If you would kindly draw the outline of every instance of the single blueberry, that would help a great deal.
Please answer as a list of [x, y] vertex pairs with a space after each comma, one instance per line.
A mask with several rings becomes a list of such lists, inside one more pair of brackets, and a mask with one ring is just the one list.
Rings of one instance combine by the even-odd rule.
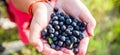
[[69, 39], [64, 42], [68, 45], [72, 44], [71, 43], [71, 41]]
[[54, 8], [54, 12], [58, 12], [59, 9], [56, 7]]
[[61, 21], [65, 21], [65, 20], [64, 16], [62, 16], [58, 19]]
[[64, 25], [62, 25], [61, 28], [62, 31], [65, 31], [66, 30], [66, 26]]
[[68, 29], [67, 28], [65, 32], [69, 35], [71, 35], [73, 33]]
[[43, 37], [44, 36], [47, 35], [47, 29], [44, 29], [42, 32]]
[[60, 15], [62, 16], [66, 15], [62, 12], [60, 12]]
[[80, 32], [79, 37], [79, 39], [82, 39], [86, 36], [81, 32]]
[[53, 38], [54, 36], [54, 34], [50, 34], [49, 37]]
[[81, 28], [78, 26], [73, 27], [77, 30], [79, 30]]
[[55, 26], [59, 24], [59, 22], [57, 21], [53, 21], [52, 25], [53, 24]]
[[66, 19], [66, 24], [68, 25], [72, 23], [72, 20], [70, 19]]
[[62, 46], [63, 45], [63, 41], [58, 41], [58, 46]]
[[52, 25], [50, 24], [48, 24], [47, 29], [51, 29], [52, 27]]
[[70, 38], [73, 43], [76, 43], [77, 42], [77, 38], [75, 36], [71, 36]]
[[57, 37], [53, 37], [53, 41], [57, 41], [59, 39]]
[[56, 46], [56, 48], [55, 48], [57, 51], [60, 50], [60, 46]]
[[74, 48], [73, 51], [76, 55], [78, 52], [78, 48]]
[[76, 22], [72, 22], [72, 26], [75, 26], [73, 27], [77, 26], [77, 23]]
[[81, 25], [82, 27], [86, 27], [87, 23], [86, 22], [82, 22]]
[[61, 36], [60, 39], [60, 40], [65, 41], [66, 39], [66, 37], [65, 36]]
[[73, 48], [77, 48], [79, 43], [77, 44], [76, 42], [73, 46]]
[[51, 46], [51, 48], [55, 49], [55, 47], [56, 47], [54, 43], [53, 43], [49, 46]]
[[54, 35], [57, 36], [59, 35], [59, 32], [57, 31], [55, 31]]
[[74, 30], [73, 33], [74, 36], [79, 36], [79, 31]]
[[60, 22], [59, 25], [62, 26], [63, 26], [64, 22]]
[[54, 20], [58, 20], [58, 18], [59, 17], [55, 16], [51, 19], [54, 21]]
[[55, 30], [59, 30], [61, 28], [59, 27], [61, 26], [57, 25], [53, 27], [55, 27]]
[[80, 30], [82, 32], [86, 30], [86, 27], [80, 27], [79, 31]]
[[57, 15], [54, 13], [52, 13], [51, 15], [51, 19], [52, 18]]
[[50, 28], [49, 31], [49, 33], [54, 33], [55, 31], [55, 29], [54, 28]]
[[65, 15], [65, 19], [70, 19], [70, 16], [69, 15]]
[[64, 31], [62, 34], [63, 36], [67, 36], [67, 35]]
[[69, 25], [68, 24], [67, 29], [68, 29], [72, 31], [73, 30], [73, 26]]

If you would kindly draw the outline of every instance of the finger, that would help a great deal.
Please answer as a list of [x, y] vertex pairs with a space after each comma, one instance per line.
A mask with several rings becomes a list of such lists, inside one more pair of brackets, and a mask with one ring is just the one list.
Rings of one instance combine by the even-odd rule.
[[[79, 53], [76, 55], [85, 55], [86, 53], [89, 41], [89, 39], [88, 35], [84, 35], [86, 36], [80, 41], [78, 49], [79, 49]], [[87, 34], [86, 32], [85, 34]]]
[[[40, 10], [35, 10], [38, 12], [34, 13], [32, 21], [30, 27], [30, 42], [36, 47], [39, 52], [42, 52], [43, 48], [43, 44], [41, 40], [40, 41], [41, 33], [42, 29], [46, 26], [45, 25], [47, 25], [47, 19], [48, 21], [47, 16], [48, 15], [44, 15], [42, 14], [47, 14], [47, 9], [45, 5], [41, 3], [39, 4], [42, 6], [38, 6], [42, 9]], [[35, 8], [37, 8], [36, 6]], [[44, 23], [44, 26], [43, 24]]]
[[94, 18], [89, 11], [85, 5], [81, 2], [79, 3], [81, 7], [81, 12], [80, 13], [82, 14], [79, 14], [79, 18], [83, 21], [87, 22], [87, 32], [89, 36], [93, 36], [94, 34], [94, 29], [96, 25], [96, 22]]
[[65, 48], [63, 48], [60, 50], [69, 55], [73, 55], [75, 54], [71, 51], [73, 50], [69, 50]]

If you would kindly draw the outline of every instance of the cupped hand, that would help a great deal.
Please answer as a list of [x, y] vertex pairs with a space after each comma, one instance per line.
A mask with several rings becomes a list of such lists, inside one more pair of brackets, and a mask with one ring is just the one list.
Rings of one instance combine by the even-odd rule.
[[57, 51], [53, 49], [48, 45], [47, 41], [46, 41], [41, 38], [42, 36], [41, 37], [41, 32], [45, 27], [46, 29], [46, 25], [47, 26], [50, 19], [50, 14], [51, 14], [53, 10], [52, 11], [53, 8], [49, 5], [47, 3], [41, 2], [39, 3], [38, 3], [34, 6], [33, 11], [33, 16], [32, 21], [30, 27], [30, 42], [31, 42], [33, 46], [35, 46], [38, 51], [43, 53], [45, 55], [73, 55], [73, 54], [70, 50], [64, 49], [60, 50], [62, 51]]
[[84, 4], [79, 0], [56, 0], [56, 3], [51, 6], [57, 7], [61, 10], [60, 11], [72, 16], [73, 17], [79, 20], [80, 21], [85, 21], [87, 24], [86, 31], [84, 31], [85, 37], [86, 38], [83, 38], [80, 42], [78, 49], [79, 49], [79, 53], [76, 55], [85, 55], [85, 53], [86, 53], [89, 41], [89, 37], [94, 35], [94, 29], [96, 25], [96, 22], [94, 18]]

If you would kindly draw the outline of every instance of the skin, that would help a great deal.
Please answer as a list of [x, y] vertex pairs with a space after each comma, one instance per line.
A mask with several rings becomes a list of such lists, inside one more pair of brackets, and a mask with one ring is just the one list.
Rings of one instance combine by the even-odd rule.
[[[33, 12], [33, 16], [32, 21], [30, 26], [30, 30], [27, 32], [30, 32], [29, 36], [30, 34], [30, 37], [29, 37], [31, 44], [32, 42], [32, 45], [36, 47], [36, 48], [39, 52], [43, 52], [43, 54], [48, 55], [74, 55], [73, 51], [71, 50], [65, 49], [67, 48], [63, 48], [59, 51], [57, 51], [51, 48], [50, 47], [45, 40], [42, 39], [41, 32], [44, 28], [46, 28], [47, 25], [50, 19], [49, 17], [53, 10], [52, 11], [53, 7], [58, 7], [60, 10], [60, 12], [63, 12], [70, 15], [74, 17], [80, 21], [84, 21], [87, 22], [87, 30], [84, 32], [86, 37], [80, 41], [80, 44], [78, 48], [79, 49], [79, 53], [76, 55], [85, 55], [88, 45], [89, 41], [89, 36], [93, 36], [94, 35], [93, 32], [96, 25], [96, 22], [94, 18], [89, 11], [84, 5], [81, 1], [77, 0], [57, 0], [54, 5], [52, 2], [52, 5], [46, 4], [48, 3], [40, 2], [34, 5], [32, 12]], [[14, 6], [20, 10], [25, 12], [28, 13], [27, 11], [29, 4], [34, 0], [31, 0], [29, 3], [28, 0], [24, 1], [24, 2], [21, 0], [13, 0], [13, 4], [16, 5]], [[20, 4], [22, 5], [19, 5]], [[22, 8], [24, 9], [21, 9]]]

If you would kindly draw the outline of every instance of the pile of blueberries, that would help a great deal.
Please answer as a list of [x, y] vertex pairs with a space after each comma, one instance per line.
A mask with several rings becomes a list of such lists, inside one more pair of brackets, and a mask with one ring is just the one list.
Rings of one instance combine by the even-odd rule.
[[51, 14], [51, 20], [49, 22], [48, 26], [41, 32], [42, 34], [42, 38], [48, 41], [48, 43], [51, 47], [52, 48], [58, 51], [59, 50], [63, 47], [68, 49], [73, 50], [74, 53], [77, 54], [79, 50], [78, 49], [79, 44], [80, 40], [84, 38], [85, 36], [83, 33], [84, 30], [85, 32], [86, 28], [86, 24], [87, 26], [86, 22], [82, 22], [81, 20], [81, 22], [77, 20], [77, 19], [72, 17], [72, 16], [64, 14], [63, 12], [58, 12], [59, 10], [56, 6], [53, 11], [55, 12]]

